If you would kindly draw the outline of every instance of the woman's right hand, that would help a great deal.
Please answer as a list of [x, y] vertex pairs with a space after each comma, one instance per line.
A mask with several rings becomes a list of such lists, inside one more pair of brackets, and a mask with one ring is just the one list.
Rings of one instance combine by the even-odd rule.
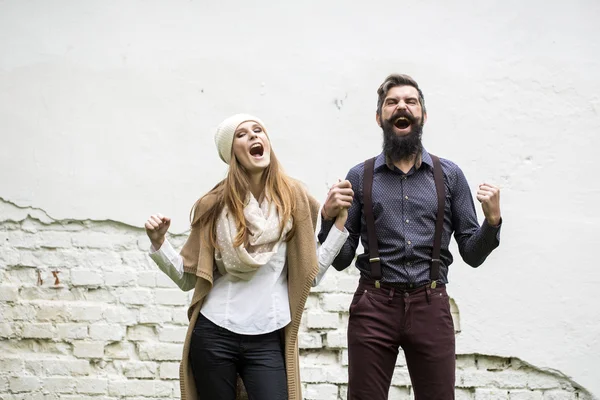
[[165, 217], [160, 214], [150, 216], [145, 225], [146, 232], [155, 250], [159, 250], [164, 242], [166, 234], [170, 225], [171, 220], [169, 217]]

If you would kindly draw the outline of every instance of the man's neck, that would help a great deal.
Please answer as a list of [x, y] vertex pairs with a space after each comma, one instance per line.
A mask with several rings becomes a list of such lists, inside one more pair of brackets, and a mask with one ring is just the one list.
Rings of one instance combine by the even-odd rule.
[[417, 159], [417, 155], [415, 154], [397, 161], [393, 161], [393, 165], [399, 169], [404, 173], [408, 173], [415, 164], [415, 163]]

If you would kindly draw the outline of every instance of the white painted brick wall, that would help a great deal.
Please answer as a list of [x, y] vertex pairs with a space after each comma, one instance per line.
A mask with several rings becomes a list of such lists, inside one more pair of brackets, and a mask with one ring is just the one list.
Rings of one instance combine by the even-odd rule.
[[[187, 324], [187, 306], [191, 295], [179, 290], [147, 257], [148, 242], [143, 231], [111, 222], [45, 221], [28, 218], [21, 215], [3, 215], [0, 224], [0, 387], [0, 400], [121, 400], [149, 400], [179, 398], [179, 362]], [[328, 274], [322, 284], [310, 294], [300, 332], [301, 368], [305, 398], [313, 400], [345, 399], [347, 391], [347, 311], [358, 279], [356, 271], [351, 268], [345, 272]], [[538, 370], [518, 360], [480, 355], [458, 355], [456, 400], [561, 400], [592, 399], [589, 395], [561, 376]], [[402, 353], [398, 359], [389, 395], [389, 399], [402, 400], [414, 398]], [[60, 282], [56, 284], [52, 271], [57, 271]], [[173, 237], [174, 242], [182, 243], [185, 237]]]

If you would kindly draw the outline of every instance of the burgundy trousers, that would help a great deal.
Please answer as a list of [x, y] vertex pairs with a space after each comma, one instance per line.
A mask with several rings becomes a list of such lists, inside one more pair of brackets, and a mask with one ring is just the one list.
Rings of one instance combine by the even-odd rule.
[[415, 400], [454, 400], [455, 370], [455, 336], [448, 295], [444, 286], [439, 286], [434, 289], [425, 286], [409, 292], [387, 287], [376, 288], [362, 277], [351, 304], [348, 331], [349, 373], [348, 400], [387, 400], [390, 385], [399, 348], [403, 349], [414, 392]]

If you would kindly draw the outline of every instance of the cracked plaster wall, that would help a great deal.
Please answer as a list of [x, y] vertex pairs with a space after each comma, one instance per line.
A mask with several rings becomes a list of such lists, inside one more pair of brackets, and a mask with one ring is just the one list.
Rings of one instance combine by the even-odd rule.
[[[0, 399], [5, 400], [96, 400], [100, 397], [109, 400], [169, 399], [179, 396], [178, 369], [187, 322], [186, 309], [192, 294], [181, 291], [147, 258], [148, 242], [142, 229], [112, 221], [54, 220], [40, 209], [21, 208], [0, 199], [0, 346]], [[347, 309], [357, 282], [358, 275], [350, 270], [343, 273], [329, 273], [320, 287], [313, 289], [308, 300], [299, 338], [301, 353], [301, 373], [306, 400], [345, 400], [347, 387], [347, 345], [346, 341]], [[458, 352], [457, 359], [457, 400], [509, 399], [514, 400], [563, 400], [592, 399], [590, 394], [558, 371], [543, 370], [517, 358]], [[413, 398], [404, 358], [400, 354], [393, 377], [390, 400], [406, 400]], [[461, 337], [460, 311], [453, 298], [451, 303], [457, 338]], [[177, 247], [183, 244], [186, 235], [172, 235], [170, 239]]]

